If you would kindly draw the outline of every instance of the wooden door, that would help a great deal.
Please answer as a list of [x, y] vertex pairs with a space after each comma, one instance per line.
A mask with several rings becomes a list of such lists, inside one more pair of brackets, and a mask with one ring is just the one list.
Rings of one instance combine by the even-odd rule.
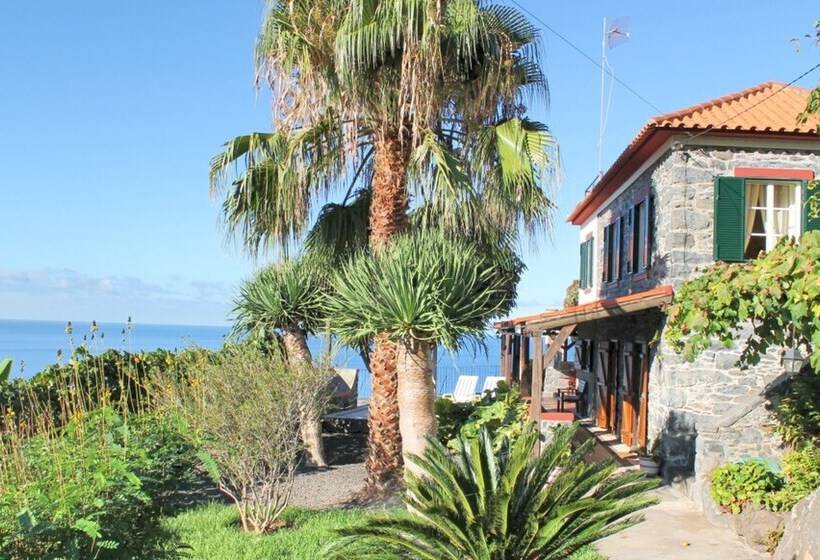
[[608, 372], [610, 368], [610, 352], [608, 343], [601, 343], [598, 349], [597, 356], [598, 366], [595, 371], [597, 403], [596, 420], [596, 425], [601, 428], [608, 429], [610, 418], [609, 402], [607, 386]]
[[640, 354], [635, 355], [639, 347], [635, 344], [627, 344], [624, 349], [623, 358], [623, 368], [624, 372], [623, 379], [621, 421], [620, 438], [623, 443], [631, 447], [638, 444], [638, 432], [640, 405]]
[[616, 342], [610, 342], [609, 365], [607, 369], [606, 384], [606, 389], [608, 416], [607, 428], [612, 434], [617, 434], [618, 424], [618, 407], [617, 407], [619, 368], [618, 369], [619, 355], [619, 344]]

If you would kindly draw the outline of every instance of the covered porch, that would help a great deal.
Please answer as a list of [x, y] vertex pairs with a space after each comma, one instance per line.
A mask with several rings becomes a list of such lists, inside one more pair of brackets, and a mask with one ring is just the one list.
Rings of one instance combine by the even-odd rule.
[[649, 378], [653, 355], [649, 344], [660, 325], [663, 310], [671, 303], [673, 292], [671, 286], [662, 286], [651, 290], [503, 321], [495, 325], [501, 339], [500, 372], [507, 381], [520, 386], [522, 394], [530, 403], [529, 417], [544, 428], [554, 423], [582, 420], [587, 430], [622, 457], [646, 447], [649, 409]]

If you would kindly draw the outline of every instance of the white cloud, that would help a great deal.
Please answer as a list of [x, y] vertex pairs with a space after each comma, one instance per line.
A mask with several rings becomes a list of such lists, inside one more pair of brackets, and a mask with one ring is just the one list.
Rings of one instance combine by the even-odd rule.
[[27, 271], [10, 271], [0, 269], [0, 318], [23, 319], [58, 319], [122, 321], [131, 316], [144, 323], [168, 323], [221, 324], [226, 322], [226, 315], [230, 308], [232, 291], [224, 283], [176, 278], [164, 283], [148, 282], [135, 277], [113, 275], [101, 277], [92, 276], [70, 269], [46, 269]]

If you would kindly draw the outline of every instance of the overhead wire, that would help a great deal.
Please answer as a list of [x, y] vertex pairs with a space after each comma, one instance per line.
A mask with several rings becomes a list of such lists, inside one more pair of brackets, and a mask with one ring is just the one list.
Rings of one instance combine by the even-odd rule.
[[602, 67], [600, 63], [565, 36], [545, 22], [538, 16], [515, 0], [510, 0], [510, 2], [532, 18], [547, 30], [549, 31], [585, 58], [600, 70], [602, 70], [613, 80], [619, 84], [632, 94], [638, 99], [658, 113], [665, 112], [645, 97], [623, 80], [615, 75], [612, 71], [607, 68]]

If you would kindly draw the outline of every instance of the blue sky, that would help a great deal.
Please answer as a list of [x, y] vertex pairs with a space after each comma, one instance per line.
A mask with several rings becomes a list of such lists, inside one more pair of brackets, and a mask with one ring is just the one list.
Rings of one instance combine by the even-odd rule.
[[[0, 10], [0, 318], [123, 321], [129, 315], [141, 323], [224, 324], [237, 283], [259, 265], [225, 242], [219, 226], [218, 202], [208, 198], [208, 160], [234, 134], [269, 129], [269, 99], [253, 87], [253, 45], [264, 6], [263, 0], [232, 2], [210, 0], [121, 2], [81, 0], [74, 2], [2, 2]], [[521, 0], [526, 7], [593, 56], [599, 57], [602, 17], [628, 16], [631, 38], [609, 54], [615, 73], [665, 112], [773, 79], [789, 81], [817, 62], [820, 51], [806, 43], [798, 53], [789, 40], [808, 32], [818, 15], [816, 2], [721, 1], [661, 2], [545, 2]], [[550, 33], [544, 31], [544, 63], [551, 87], [551, 107], [531, 107], [532, 115], [547, 122], [561, 145], [562, 171], [554, 238], [537, 240], [523, 253], [529, 269], [520, 286], [519, 312], [526, 313], [560, 305], [566, 285], [577, 276], [577, 234], [564, 218], [596, 174], [599, 70]], [[612, 161], [654, 111], [616, 85], [604, 146], [604, 166]], [[817, 72], [799, 83], [810, 88], [817, 82]]]

